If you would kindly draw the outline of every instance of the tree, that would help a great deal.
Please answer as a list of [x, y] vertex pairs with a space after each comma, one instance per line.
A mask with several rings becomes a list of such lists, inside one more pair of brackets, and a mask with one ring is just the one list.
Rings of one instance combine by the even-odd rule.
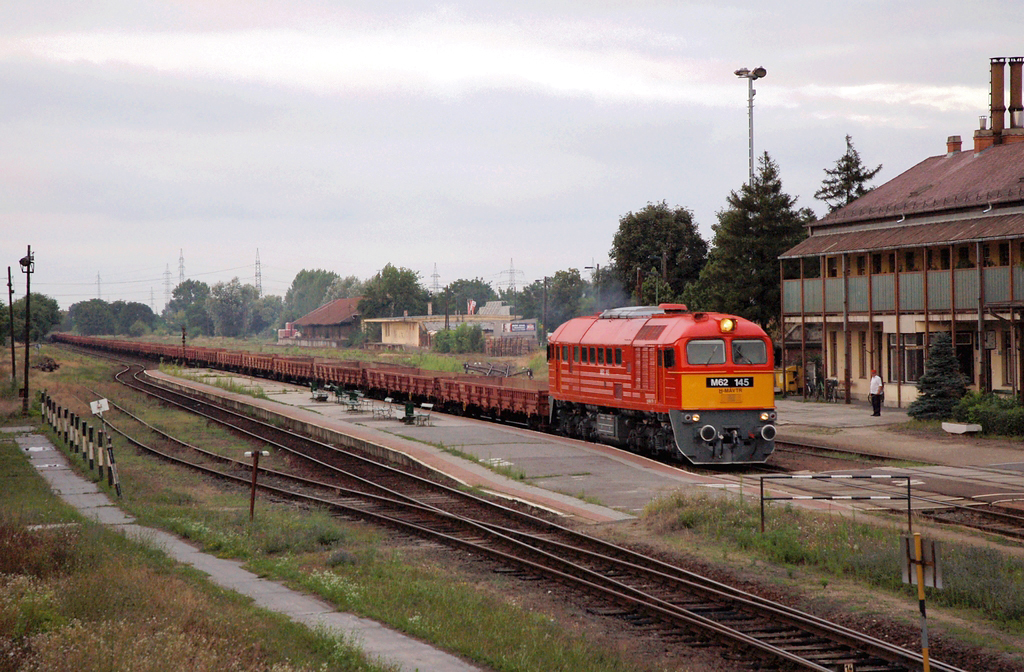
[[362, 318], [393, 317], [401, 315], [406, 311], [411, 315], [422, 315], [426, 313], [426, 306], [429, 295], [426, 289], [419, 284], [419, 273], [406, 268], [397, 268], [389, 263], [376, 275], [365, 283], [363, 297], [358, 306]]
[[941, 332], [934, 335], [931, 343], [925, 372], [917, 382], [918, 398], [909, 405], [907, 414], [916, 419], [944, 419], [952, 417], [954, 408], [959, 400], [967, 393], [964, 378], [960, 371], [958, 362], [949, 333]]
[[835, 211], [868, 193], [872, 189], [865, 186], [882, 168], [881, 164], [870, 170], [866, 169], [862, 162], [858, 152], [854, 149], [850, 135], [846, 135], [846, 152], [837, 160], [833, 169], [825, 169], [827, 177], [823, 180], [822, 187], [816, 191], [814, 197], [825, 202], [829, 205], [829, 212]]
[[252, 315], [253, 308], [258, 295], [256, 288], [248, 284], [242, 285], [237, 277], [228, 283], [218, 283], [211, 288], [210, 296], [206, 302], [207, 310], [213, 322], [215, 335], [230, 337], [241, 337], [246, 334]]
[[482, 329], [477, 325], [471, 325], [463, 323], [453, 330], [443, 330], [436, 333], [434, 337], [433, 346], [434, 350], [441, 353], [454, 353], [461, 354], [485, 351], [485, 340]]
[[[31, 320], [29, 337], [31, 341], [40, 341], [56, 326], [61, 322], [62, 316], [57, 301], [47, 296], [33, 292], [31, 296]], [[15, 339], [23, 339], [25, 326], [25, 296], [13, 303], [14, 319], [14, 329]], [[5, 318], [4, 325], [9, 324]]]
[[547, 323], [543, 326], [548, 332], [552, 332], [555, 328], [571, 318], [576, 317], [582, 314], [582, 309], [581, 305], [586, 284], [577, 269], [571, 268], [565, 271], [558, 271], [548, 280], [547, 317]]
[[323, 303], [342, 298], [354, 298], [361, 297], [364, 291], [364, 283], [355, 276], [348, 276], [344, 278], [338, 277], [330, 284], [323, 299]]
[[141, 332], [151, 331], [156, 324], [157, 318], [150, 307], [144, 304], [136, 302], [127, 302], [118, 300], [109, 304], [112, 313], [114, 324], [114, 333], [128, 335], [134, 331], [141, 331], [137, 325], [140, 321], [144, 328]]
[[311, 312], [325, 303], [325, 297], [329, 288], [339, 277], [336, 273], [320, 269], [311, 270], [303, 269], [295, 277], [284, 298], [284, 309], [283, 321], [293, 321]]
[[764, 328], [778, 320], [781, 306], [781, 292], [778, 262], [779, 255], [806, 237], [805, 225], [815, 218], [809, 209], [794, 210], [796, 199], [783, 192], [777, 166], [766, 151], [759, 161], [759, 169], [752, 184], [744, 184], [739, 193], [732, 191], [728, 199], [729, 208], [719, 212], [711, 253], [698, 281], [684, 293], [683, 300], [691, 309], [710, 310], [736, 314], [756, 322]]
[[253, 307], [253, 312], [250, 324], [248, 330], [248, 334], [258, 334], [272, 328], [276, 325], [284, 309], [284, 304], [283, 300], [280, 296], [272, 295], [267, 295], [256, 300]]
[[671, 210], [664, 201], [658, 203], [650, 203], [637, 213], [630, 212], [620, 218], [609, 256], [613, 262], [618, 279], [622, 286], [636, 288], [638, 268], [641, 272], [654, 268], [662, 272], [665, 280], [675, 294], [681, 293], [687, 285], [697, 279], [705, 263], [708, 250], [707, 243], [699, 234], [691, 212], [687, 208], [677, 207]]
[[69, 317], [73, 330], [83, 335], [92, 335], [113, 334], [115, 329], [114, 316], [109, 304], [101, 299], [91, 299], [91, 300], [75, 303], [69, 309]]
[[172, 293], [172, 299], [163, 310], [163, 315], [169, 326], [177, 332], [183, 325], [192, 336], [200, 334], [212, 335], [214, 331], [213, 322], [206, 308], [206, 302], [210, 294], [210, 288], [205, 282], [188, 279], [176, 286]]
[[[450, 313], [459, 313], [468, 314], [468, 301], [474, 301], [478, 309], [484, 306], [487, 301], [495, 300], [499, 297], [490, 284], [479, 277], [472, 280], [459, 279], [448, 285], [445, 290]], [[437, 312], [437, 306], [434, 311]]]

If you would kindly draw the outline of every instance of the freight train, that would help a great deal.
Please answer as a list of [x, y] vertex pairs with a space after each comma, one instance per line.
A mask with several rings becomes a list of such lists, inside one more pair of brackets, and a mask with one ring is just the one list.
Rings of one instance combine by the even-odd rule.
[[609, 443], [639, 453], [703, 464], [763, 463], [774, 450], [775, 420], [772, 348], [768, 337], [757, 325], [738, 317], [712, 313], [690, 312], [678, 304], [610, 309], [598, 315], [571, 319], [550, 335], [548, 349], [549, 383], [519, 378], [446, 373], [388, 364], [88, 337], [65, 333], [53, 334], [55, 341], [133, 356], [219, 369], [302, 384], [364, 390], [368, 395], [429, 403], [441, 412], [515, 422], [573, 437]]

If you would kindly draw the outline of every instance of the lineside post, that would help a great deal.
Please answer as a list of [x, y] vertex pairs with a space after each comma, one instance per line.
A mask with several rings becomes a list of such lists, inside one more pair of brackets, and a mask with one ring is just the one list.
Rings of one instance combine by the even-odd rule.
[[923, 672], [930, 672], [929, 654], [924, 585], [924, 565], [922, 547], [922, 541], [920, 533], [913, 533], [914, 540], [919, 608], [921, 616]]

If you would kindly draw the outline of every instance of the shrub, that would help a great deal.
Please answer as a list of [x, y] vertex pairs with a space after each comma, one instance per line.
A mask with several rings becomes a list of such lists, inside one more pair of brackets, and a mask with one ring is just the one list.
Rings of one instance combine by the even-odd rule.
[[981, 425], [983, 433], [1013, 436], [1024, 436], [1024, 407], [1019, 406], [1015, 399], [992, 394], [986, 394], [975, 392], [970, 392], [961, 399], [953, 409], [952, 416], [955, 421]]

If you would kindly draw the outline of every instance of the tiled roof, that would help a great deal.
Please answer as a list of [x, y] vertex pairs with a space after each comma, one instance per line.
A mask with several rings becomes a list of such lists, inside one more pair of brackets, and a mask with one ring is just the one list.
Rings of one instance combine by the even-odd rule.
[[928, 158], [848, 205], [828, 215], [812, 225], [812, 230], [863, 221], [875, 221], [913, 215], [996, 205], [1024, 201], [1024, 141], [990, 147], [976, 155], [972, 150]]
[[854, 230], [837, 229], [835, 233], [822, 233], [813, 235], [781, 255], [779, 259], [861, 252], [908, 247], [921, 247], [944, 244], [951, 244], [1000, 239], [1024, 237], [1024, 213], [997, 215], [979, 215], [974, 217], [916, 223], [909, 219], [904, 223]]
[[300, 326], [309, 326], [336, 325], [349, 323], [359, 316], [358, 305], [362, 297], [338, 299], [327, 303], [295, 321], [294, 324]]

